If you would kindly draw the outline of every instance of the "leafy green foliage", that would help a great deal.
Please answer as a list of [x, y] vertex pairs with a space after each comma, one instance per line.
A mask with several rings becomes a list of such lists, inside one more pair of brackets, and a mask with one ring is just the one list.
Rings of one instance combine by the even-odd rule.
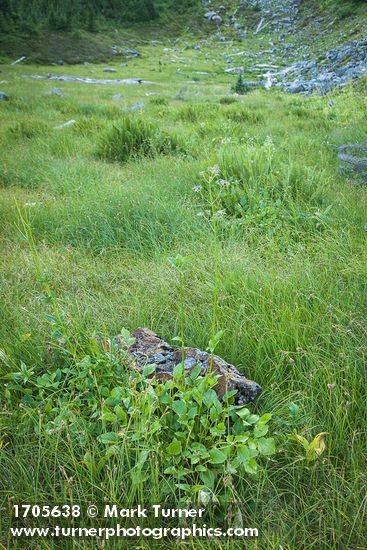
[[332, 204], [321, 211], [317, 206], [317, 200], [312, 204], [306, 195], [307, 200], [301, 200], [295, 188], [298, 178], [294, 179], [287, 165], [278, 164], [276, 156], [276, 151], [271, 138], [267, 138], [263, 144], [251, 144], [240, 149], [230, 148], [224, 149], [217, 154], [215, 167], [201, 173], [200, 184], [193, 188], [200, 196], [203, 204], [212, 205], [211, 210], [204, 210], [203, 215], [209, 214], [211, 218], [215, 217], [222, 220], [224, 226], [234, 222], [239, 223], [242, 227], [252, 228], [267, 235], [278, 234], [286, 227], [292, 227], [292, 233], [286, 236], [297, 239], [303, 232], [323, 231], [336, 221], [330, 215]]
[[[137, 448], [147, 456], [154, 456], [160, 474], [167, 478], [167, 489], [172, 496], [181, 491], [191, 497], [198, 496], [198, 490], [207, 492], [209, 499], [219, 498], [224, 490], [225, 477], [229, 472], [233, 476], [257, 473], [264, 458], [275, 454], [275, 440], [268, 436], [270, 413], [259, 416], [251, 413], [250, 409], [234, 404], [236, 391], [228, 392], [221, 403], [214, 389], [218, 376], [210, 375], [202, 376], [196, 371], [183, 377], [179, 368], [173, 379], [162, 383], [151, 377], [155, 369], [152, 365], [145, 368], [141, 374], [129, 366], [127, 351], [133, 341], [125, 330], [126, 348], [107, 342], [111, 350], [105, 351], [106, 339], [95, 340], [84, 337], [78, 341], [72, 338], [72, 350], [60, 346], [63, 331], [57, 319], [52, 316], [49, 321], [53, 324], [53, 340], [57, 339], [53, 368], [44, 372], [29, 368], [23, 363], [16, 369], [6, 374], [9, 401], [16, 401], [38, 434], [56, 434], [76, 440], [86, 452], [91, 439], [96, 438], [100, 445], [98, 452], [102, 461], [110, 466], [123, 454], [132, 462], [133, 475], [143, 476], [150, 463], [144, 465], [134, 461]], [[74, 353], [78, 348], [89, 354], [79, 356]]]
[[303, 447], [305, 454], [306, 459], [309, 461], [314, 461], [318, 459], [322, 455], [326, 448], [325, 440], [325, 436], [329, 434], [323, 432], [316, 435], [312, 441], [310, 442], [303, 436], [297, 433], [293, 433], [291, 437], [300, 445]]

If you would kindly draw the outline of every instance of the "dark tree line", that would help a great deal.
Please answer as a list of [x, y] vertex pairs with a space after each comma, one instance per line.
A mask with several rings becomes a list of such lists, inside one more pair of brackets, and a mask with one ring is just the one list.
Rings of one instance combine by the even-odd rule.
[[[112, 20], [119, 23], [145, 21], [152, 20], [158, 17], [162, 6], [175, 4], [174, 0], [159, 0], [157, 8], [155, 0], [0, 0], [0, 28], [4, 30], [18, 27], [26, 29], [41, 25], [48, 25], [51, 29], [62, 30], [70, 30], [74, 28], [86, 28], [92, 31], [96, 29], [96, 22], [101, 19]], [[192, 4], [192, 0], [184, 0], [181, 5]]]

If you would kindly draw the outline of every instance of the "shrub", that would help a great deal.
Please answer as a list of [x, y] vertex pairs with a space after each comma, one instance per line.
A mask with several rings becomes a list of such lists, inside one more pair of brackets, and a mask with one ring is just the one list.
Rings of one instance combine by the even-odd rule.
[[231, 91], [236, 94], [243, 95], [249, 92], [251, 88], [244, 82], [243, 78], [242, 73], [240, 73], [236, 81], [231, 87]]
[[[87, 470], [99, 461], [113, 471], [116, 466], [126, 468], [126, 476], [136, 483], [143, 482], [150, 478], [152, 473], [151, 464], [154, 457], [154, 478], [166, 486], [166, 492], [178, 498], [184, 494], [198, 503], [207, 503], [231, 492], [231, 487], [226, 486], [227, 473], [240, 478], [247, 474], [256, 475], [263, 458], [275, 453], [275, 440], [268, 435], [271, 414], [255, 415], [246, 406], [234, 404], [236, 390], [229, 391], [220, 402], [213, 388], [220, 377], [212, 374], [202, 376], [200, 366], [185, 375], [183, 364], [176, 365], [172, 379], [162, 383], [152, 377], [155, 365], [146, 366], [141, 373], [131, 368], [128, 363], [128, 348], [134, 341], [126, 330], [122, 330], [123, 338], [118, 345], [112, 340], [79, 336], [77, 340], [69, 337], [58, 313], [48, 318], [53, 326], [53, 339], [57, 340], [52, 366], [38, 371], [21, 363], [20, 367], [7, 374], [9, 393], [35, 430], [67, 439], [85, 453], [83, 463]], [[97, 446], [93, 457], [89, 450], [92, 443]]]
[[153, 156], [157, 154], [168, 154], [176, 152], [184, 152], [184, 149], [178, 140], [177, 136], [168, 134], [162, 131], [154, 124], [133, 116], [125, 116], [120, 123], [115, 124], [107, 130], [101, 139], [97, 151], [97, 155], [108, 160], [123, 162], [127, 161], [133, 157]]

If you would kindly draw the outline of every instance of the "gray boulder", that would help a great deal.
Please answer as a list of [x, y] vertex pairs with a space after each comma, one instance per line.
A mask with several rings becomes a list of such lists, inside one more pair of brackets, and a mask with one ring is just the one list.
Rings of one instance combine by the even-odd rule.
[[288, 85], [284, 88], [286, 92], [295, 94], [296, 93], [300, 93], [305, 91], [306, 89], [304, 83], [301, 81], [295, 81]]
[[211, 20], [212, 21], [218, 25], [221, 25], [223, 22], [223, 20], [221, 16], [217, 15], [216, 15], [212, 17]]
[[135, 57], [141, 57], [141, 53], [136, 50], [130, 49], [128, 49], [124, 52], [126, 56]]
[[4, 101], [9, 99], [9, 96], [4, 92], [0, 91], [0, 101]]
[[126, 107], [125, 111], [131, 112], [134, 111], [140, 110], [144, 108], [145, 106], [144, 102], [138, 102], [134, 104], [127, 107]]
[[55, 87], [56, 88], [52, 88], [52, 90], [44, 93], [45, 96], [49, 96], [56, 95], [62, 97], [60, 96], [64, 96], [64, 92], [59, 88]]
[[[254, 401], [263, 389], [255, 382], [248, 379], [233, 366], [217, 356], [213, 356], [196, 348], [184, 347], [184, 363], [185, 375], [189, 376], [195, 367], [200, 367], [199, 376], [204, 376], [210, 372], [219, 377], [214, 387], [219, 399], [223, 399], [227, 391], [236, 390], [235, 400], [236, 404], [241, 405]], [[172, 347], [148, 328], [139, 328], [132, 335], [135, 341], [127, 350], [128, 361], [132, 368], [141, 371], [148, 365], [156, 365], [151, 377], [163, 383], [173, 378], [173, 373], [176, 366], [182, 364], [182, 348]], [[126, 344], [124, 336], [115, 336], [113, 345], [126, 351]], [[111, 348], [111, 342], [101, 337], [97, 337], [98, 345], [108, 352]]]

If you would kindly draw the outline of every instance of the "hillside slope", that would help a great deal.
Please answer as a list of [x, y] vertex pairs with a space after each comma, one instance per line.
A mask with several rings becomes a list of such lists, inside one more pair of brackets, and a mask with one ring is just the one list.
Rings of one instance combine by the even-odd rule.
[[[169, 0], [156, 0], [149, 10], [144, 0], [133, 4], [136, 8], [113, 12], [100, 7], [89, 11], [88, 18], [82, 10], [75, 7], [69, 14], [67, 2], [63, 3], [63, 12], [54, 13], [51, 8], [53, 3], [47, 3], [43, 10], [32, 10], [32, 3], [28, 3], [28, 11], [16, 11], [17, 2], [4, 2], [0, 6], [0, 54], [6, 62], [25, 56], [30, 63], [71, 63], [108, 61], [125, 48], [152, 40], [167, 41], [191, 35], [194, 39], [217, 36], [225, 43], [231, 42], [247, 52], [272, 50], [267, 57], [264, 53], [266, 63], [282, 62], [282, 66], [319, 55], [338, 45], [352, 39], [359, 41], [366, 37], [367, 4], [358, 0], [333, 1], [327, 0], [320, 2], [313, 0], [233, 0], [211, 2], [206, 0], [186, 0], [178, 4]], [[215, 14], [215, 18], [206, 15]]]

